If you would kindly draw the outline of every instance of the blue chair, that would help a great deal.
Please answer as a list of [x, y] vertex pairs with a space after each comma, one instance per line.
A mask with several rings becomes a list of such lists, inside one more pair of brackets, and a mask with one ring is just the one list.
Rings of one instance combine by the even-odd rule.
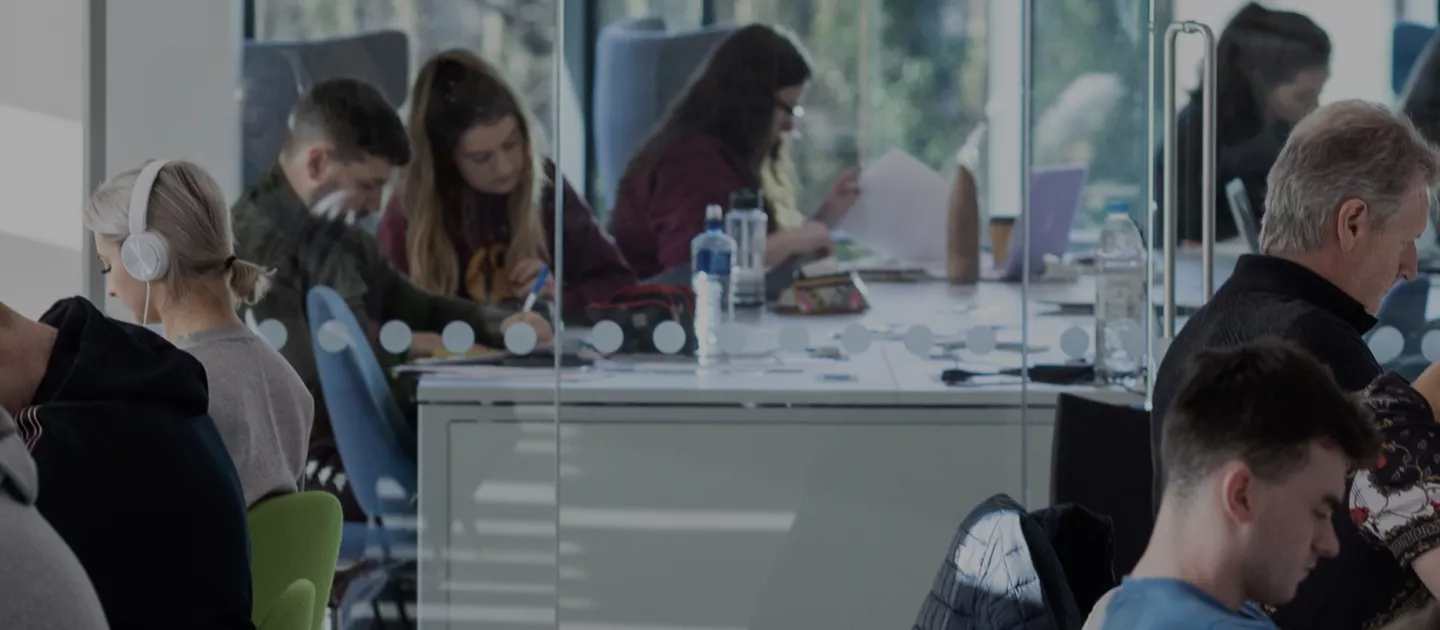
[[660, 120], [672, 102], [683, 90], [714, 47], [737, 28], [733, 25], [723, 24], [686, 32], [668, 33], [663, 18], [647, 17], [619, 21], [606, 26], [598, 36], [595, 50], [593, 107], [597, 168], [606, 206], [613, 208], [618, 192], [618, 183], [635, 150]]
[[1422, 340], [1427, 329], [1426, 314], [1431, 283], [1429, 276], [1422, 275], [1415, 280], [1398, 283], [1387, 293], [1376, 315], [1377, 325], [1366, 337], [1367, 341], [1378, 330], [1389, 327], [1399, 331], [1404, 341], [1401, 353], [1395, 358], [1381, 366], [1388, 370], [1393, 370], [1412, 380], [1431, 363], [1423, 357]]
[[1430, 277], [1423, 275], [1414, 280], [1401, 282], [1392, 287], [1383, 300], [1376, 315], [1378, 321], [1377, 328], [1387, 326], [1394, 327], [1407, 337], [1423, 328], [1426, 322], [1425, 318], [1431, 284]]
[[1398, 22], [1393, 29], [1392, 52], [1392, 88], [1397, 96], [1404, 93], [1412, 72], [1435, 31], [1435, 27], [1413, 22]]
[[300, 96], [317, 82], [335, 78], [355, 78], [374, 85], [397, 107], [405, 101], [409, 86], [409, 42], [405, 33], [393, 29], [342, 37], [303, 41], [247, 40], [243, 46], [242, 75], [242, 186], [249, 187], [272, 166], [283, 144], [290, 112]]
[[[393, 545], [403, 543], [413, 547], [416, 531], [386, 528], [383, 519], [388, 516], [412, 517], [416, 514], [417, 466], [403, 446], [403, 438], [397, 430], [405, 426], [402, 413], [392, 394], [387, 380], [366, 337], [349, 307], [337, 292], [330, 287], [313, 287], [307, 295], [307, 311], [314, 355], [321, 382], [321, 387], [342, 462], [357, 503], [368, 519], [368, 523], [345, 523], [339, 557], [351, 560], [362, 558], [371, 542], [379, 543], [383, 560], [390, 560]], [[344, 348], [334, 353], [322, 347], [322, 343], [334, 338], [336, 334], [344, 335]]]

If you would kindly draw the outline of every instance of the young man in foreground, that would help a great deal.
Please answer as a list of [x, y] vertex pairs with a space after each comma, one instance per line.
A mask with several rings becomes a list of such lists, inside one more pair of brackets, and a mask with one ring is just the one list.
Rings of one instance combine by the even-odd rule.
[[1085, 628], [1103, 630], [1267, 629], [1277, 627], [1257, 605], [1279, 606], [1293, 598], [1300, 584], [1321, 559], [1335, 556], [1340, 550], [1330, 516], [1345, 506], [1346, 472], [1357, 463], [1374, 461], [1379, 439], [1366, 408], [1339, 387], [1330, 371], [1297, 346], [1277, 341], [1264, 341], [1230, 350], [1203, 351], [1194, 356], [1188, 376], [1169, 410], [1161, 447], [1165, 473], [1163, 498], [1148, 549], [1130, 576], [1097, 603]]

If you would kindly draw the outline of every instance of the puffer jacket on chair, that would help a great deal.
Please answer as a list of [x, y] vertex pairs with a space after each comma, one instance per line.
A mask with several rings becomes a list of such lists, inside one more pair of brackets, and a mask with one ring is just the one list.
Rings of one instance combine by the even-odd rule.
[[961, 524], [915, 622], [913, 630], [1078, 630], [1084, 622], [1066, 581], [1066, 573], [1051, 543], [1051, 534], [1019, 504], [1005, 494], [992, 496], [973, 510]]

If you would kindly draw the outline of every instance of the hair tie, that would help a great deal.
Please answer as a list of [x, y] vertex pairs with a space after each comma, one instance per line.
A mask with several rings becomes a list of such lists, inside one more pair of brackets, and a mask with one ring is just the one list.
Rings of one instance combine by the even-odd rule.
[[228, 271], [232, 269], [238, 258], [234, 255], [230, 255], [224, 262], [223, 266], [226, 271]]

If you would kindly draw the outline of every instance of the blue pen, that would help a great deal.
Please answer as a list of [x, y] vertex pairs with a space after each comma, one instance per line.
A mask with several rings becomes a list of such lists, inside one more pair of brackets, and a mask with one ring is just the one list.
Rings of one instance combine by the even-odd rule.
[[536, 301], [548, 278], [551, 269], [547, 265], [542, 267], [533, 286], [531, 291], [524, 301], [522, 312], [531, 312]]

